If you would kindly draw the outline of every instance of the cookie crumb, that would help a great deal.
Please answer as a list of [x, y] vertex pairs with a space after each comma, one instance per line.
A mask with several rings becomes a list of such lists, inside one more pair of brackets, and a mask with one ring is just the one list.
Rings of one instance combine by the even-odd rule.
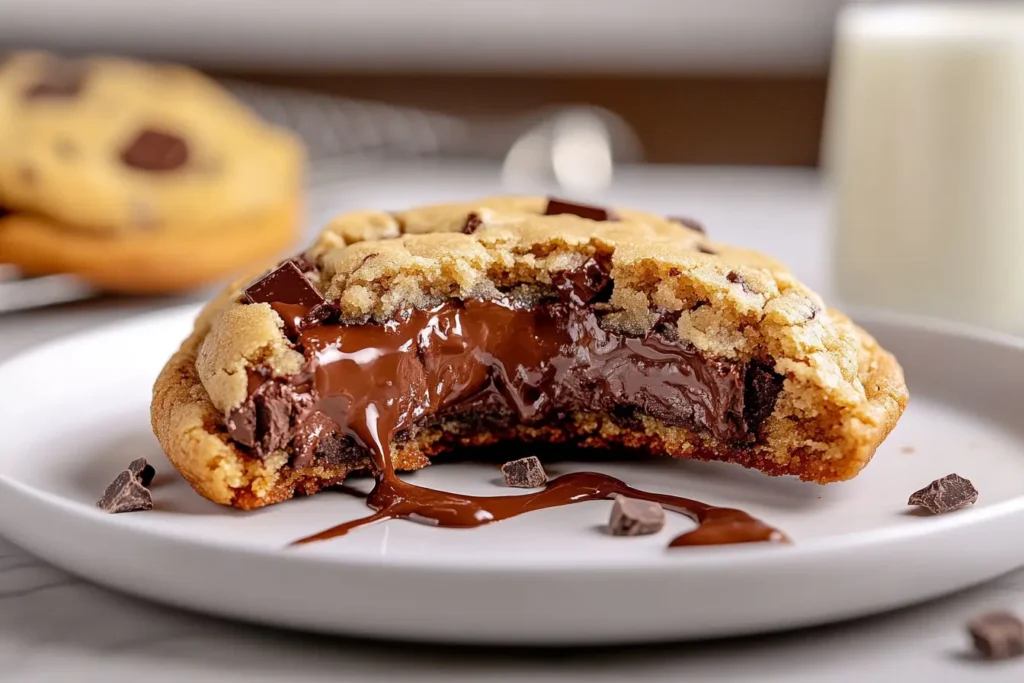
[[504, 476], [506, 486], [520, 488], [535, 488], [540, 487], [547, 483], [548, 478], [537, 456], [530, 456], [505, 463], [501, 468]]
[[968, 622], [967, 628], [973, 642], [974, 647], [986, 660], [1001, 660], [1024, 655], [1024, 622], [1014, 614], [1003, 611], [997, 611], [979, 615]]
[[927, 510], [932, 514], [943, 514], [963, 508], [975, 503], [978, 497], [978, 492], [970, 481], [956, 474], [950, 474], [932, 482], [927, 486], [913, 493], [908, 500], [908, 505], [917, 505]]
[[608, 530], [612, 535], [623, 536], [647, 535], [656, 533], [664, 527], [666, 519], [665, 512], [661, 505], [653, 502], [629, 498], [621, 495], [616, 495], [608, 524]]

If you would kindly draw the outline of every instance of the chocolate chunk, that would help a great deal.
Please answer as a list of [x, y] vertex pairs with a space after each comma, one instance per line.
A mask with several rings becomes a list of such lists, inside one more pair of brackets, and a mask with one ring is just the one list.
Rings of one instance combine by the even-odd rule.
[[24, 100], [32, 100], [50, 98], [57, 99], [77, 97], [84, 86], [86, 71], [83, 65], [75, 62], [58, 58], [50, 58], [45, 64], [37, 80], [24, 91], [23, 96]]
[[675, 216], [669, 216], [667, 220], [678, 223], [690, 229], [706, 235], [706, 231], [703, 225], [698, 221], [689, 217]]
[[716, 255], [718, 252], [702, 244], [697, 246], [697, 250], [701, 253], [712, 255]]
[[784, 378], [780, 375], [774, 372], [771, 365], [754, 360], [747, 367], [745, 383], [743, 417], [747, 430], [750, 434], [755, 434], [760, 426], [773, 412], [777, 399], [783, 388]]
[[308, 273], [316, 270], [316, 263], [305, 254], [301, 254], [287, 260], [292, 263], [303, 273]]
[[154, 507], [151, 495], [138, 476], [128, 469], [120, 473], [106, 489], [96, 506], [109, 513], [118, 513], [150, 510]]
[[483, 222], [480, 216], [474, 212], [468, 213], [468, 215], [462, 228], [462, 233], [469, 235], [475, 233], [478, 228], [482, 226]]
[[614, 210], [592, 205], [581, 204], [553, 198], [549, 198], [544, 215], [572, 214], [579, 217], [596, 221], [617, 221], [621, 219]]
[[299, 387], [292, 386], [282, 381], [267, 380], [240, 406], [227, 415], [226, 426], [233, 440], [252, 449], [257, 458], [265, 458], [275, 451], [285, 448], [295, 435], [295, 430], [308, 416], [313, 404], [313, 396]]
[[596, 259], [590, 258], [580, 267], [574, 270], [562, 271], [552, 274], [552, 282], [563, 301], [582, 305], [596, 301], [607, 301], [611, 296], [613, 286], [607, 264], [600, 262]]
[[969, 622], [967, 626], [975, 648], [984, 658], [991, 660], [1000, 660], [1024, 655], [1024, 622], [1017, 616], [1008, 612], [992, 612], [977, 616]]
[[149, 464], [144, 458], [139, 458], [132, 461], [128, 467], [128, 471], [138, 478], [143, 486], [149, 487], [155, 475], [155, 468]]
[[279, 303], [310, 308], [323, 304], [325, 300], [318, 290], [313, 286], [294, 262], [290, 260], [283, 263], [247, 287], [244, 292], [246, 297], [250, 303]]
[[505, 463], [501, 468], [507, 486], [521, 488], [535, 488], [540, 487], [547, 483], [548, 478], [537, 456], [530, 456]]
[[927, 486], [913, 493], [908, 500], [908, 505], [920, 506], [933, 514], [942, 514], [954, 511], [975, 503], [978, 497], [978, 492], [970, 481], [956, 474], [950, 474], [932, 482]]
[[169, 132], [152, 129], [144, 129], [121, 152], [120, 156], [121, 160], [126, 166], [148, 172], [165, 172], [177, 170], [186, 164], [189, 156], [187, 142], [181, 137]]
[[666, 518], [664, 510], [661, 505], [652, 502], [628, 498], [621, 495], [616, 495], [608, 524], [608, 530], [612, 535], [623, 536], [647, 535], [659, 532], [664, 527]]

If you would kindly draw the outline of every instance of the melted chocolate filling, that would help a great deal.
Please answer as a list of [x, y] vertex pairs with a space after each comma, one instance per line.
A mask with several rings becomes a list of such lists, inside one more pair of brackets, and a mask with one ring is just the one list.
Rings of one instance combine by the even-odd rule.
[[[320, 540], [384, 518], [412, 518], [446, 526], [477, 526], [531, 510], [623, 494], [655, 501], [696, 518], [704, 526], [673, 543], [679, 545], [785, 539], [780, 532], [739, 511], [715, 508], [696, 501], [634, 490], [617, 479], [594, 473], [575, 473], [554, 479], [543, 491], [528, 495], [479, 498], [426, 489], [403, 482], [394, 474], [390, 444], [425, 424], [448, 418], [497, 420], [506, 424], [554, 423], [577, 411], [625, 416], [647, 415], [667, 424], [700, 429], [730, 448], [743, 449], [756, 443], [760, 425], [772, 411], [783, 380], [764, 364], [705, 359], [695, 348], [676, 340], [672, 324], [658, 325], [644, 338], [604, 330], [595, 304], [611, 292], [607, 271], [593, 260], [580, 269], [554, 278], [559, 298], [527, 307], [504, 301], [450, 301], [383, 324], [341, 325], [311, 311], [322, 303], [292, 300], [282, 291], [270, 305], [288, 322], [287, 328], [307, 359], [307, 371], [284, 379], [250, 375], [248, 401], [229, 415], [226, 426], [232, 438], [259, 458], [291, 446], [293, 467], [339, 462], [369, 453], [378, 481], [367, 503], [379, 512], [301, 541]], [[306, 289], [304, 282], [296, 285], [296, 300]]]

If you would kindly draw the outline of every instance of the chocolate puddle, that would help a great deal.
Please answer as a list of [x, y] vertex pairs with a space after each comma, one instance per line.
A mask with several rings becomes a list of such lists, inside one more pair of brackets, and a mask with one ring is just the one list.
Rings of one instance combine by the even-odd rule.
[[784, 543], [789, 541], [782, 532], [740, 510], [716, 507], [694, 500], [666, 494], [652, 493], [636, 489], [613, 477], [595, 472], [580, 472], [563, 475], [549, 482], [543, 490], [520, 495], [487, 497], [457, 494], [416, 486], [400, 480], [393, 471], [379, 479], [367, 499], [367, 504], [376, 511], [373, 515], [350, 521], [296, 541], [291, 545], [299, 545], [340, 537], [354, 529], [390, 519], [407, 519], [436, 526], [463, 528], [476, 527], [514, 517], [533, 511], [583, 502], [607, 499], [617, 494], [658, 503], [667, 509], [686, 515], [698, 523], [698, 527], [675, 538], [669, 543], [669, 547], [729, 544], [764, 541]]
[[755, 442], [760, 424], [771, 412], [783, 380], [766, 365], [706, 359], [695, 349], [673, 338], [673, 325], [659, 326], [645, 337], [631, 337], [604, 329], [594, 302], [608, 295], [607, 269], [592, 259], [580, 269], [554, 277], [559, 299], [526, 306], [507, 301], [450, 301], [387, 323], [354, 325], [328, 324], [330, 308], [294, 265], [284, 264], [245, 291], [251, 303], [270, 303], [282, 316], [294, 341], [306, 356], [309, 370], [289, 378], [250, 377], [250, 399], [227, 418], [231, 437], [258, 457], [290, 447], [293, 466], [305, 466], [337, 455], [339, 439], [370, 453], [377, 481], [366, 502], [376, 513], [300, 540], [299, 544], [341, 536], [353, 529], [387, 519], [403, 518], [447, 527], [475, 527], [541, 509], [623, 495], [655, 502], [693, 518], [700, 526], [670, 543], [674, 546], [787, 540], [781, 532], [738, 510], [719, 508], [685, 498], [641, 491], [607, 475], [589, 472], [568, 474], [551, 481], [542, 491], [515, 496], [477, 497], [438, 491], [403, 482], [395, 473], [390, 447], [396, 435], [411, 433], [426, 418], [479, 412], [505, 416], [522, 425], [569, 418], [572, 413], [610, 413], [626, 410], [648, 415], [668, 425], [686, 425], [706, 432], [731, 448], [746, 448]]

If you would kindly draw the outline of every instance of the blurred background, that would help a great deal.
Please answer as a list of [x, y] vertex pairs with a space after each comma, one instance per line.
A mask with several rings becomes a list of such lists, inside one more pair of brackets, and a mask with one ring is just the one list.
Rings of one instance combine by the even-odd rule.
[[[385, 209], [506, 192], [548, 193], [695, 216], [710, 226], [711, 236], [775, 253], [825, 297], [1019, 330], [1024, 315], [976, 314], [974, 302], [1017, 283], [990, 279], [965, 294], [961, 282], [995, 263], [1007, 270], [1006, 246], [1024, 214], [1024, 202], [1009, 202], [1009, 182], [1023, 165], [1007, 126], [1024, 105], [1024, 20], [1021, 2], [845, 2], [841, 0], [432, 0], [319, 1], [217, 0], [145, 3], [129, 0], [5, 0], [0, 3], [0, 52], [42, 48], [66, 57], [112, 54], [191, 65], [210, 75], [267, 121], [296, 131], [307, 148], [306, 215], [292, 251], [339, 210], [371, 206]], [[37, 338], [39, 329], [64, 331], [131, 312], [202, 299], [232, 273], [162, 297], [116, 297], [53, 309], [51, 304], [105, 293], [75, 277], [26, 277], [17, 268], [0, 266], [0, 310], [23, 312], [0, 317], [7, 338]], [[983, 180], [998, 175], [1007, 182], [982, 185], [933, 171], [954, 167]], [[942, 253], [921, 250], [938, 236], [956, 248]], [[981, 240], [952, 238], [984, 229], [1002, 237]], [[1003, 207], [998, 215], [977, 211], [979, 204]], [[948, 225], [933, 229], [937, 205]], [[963, 150], [991, 150], [970, 160]], [[951, 297], [963, 304], [946, 310]]]

